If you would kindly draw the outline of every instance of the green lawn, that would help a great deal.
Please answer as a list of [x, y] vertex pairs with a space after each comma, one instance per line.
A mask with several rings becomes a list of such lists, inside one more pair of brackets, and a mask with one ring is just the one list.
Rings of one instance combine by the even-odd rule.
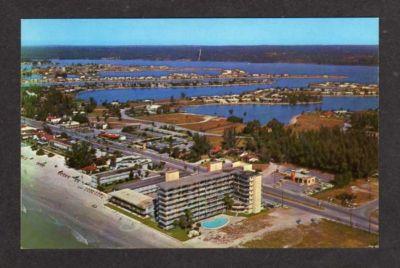
[[165, 230], [158, 226], [158, 224], [150, 218], [143, 218], [129, 212], [128, 211], [117, 206], [109, 203], [108, 203], [104, 205], [110, 208], [136, 220], [156, 230], [168, 235], [181, 241], [185, 241], [189, 239], [189, 238], [186, 233], [186, 230], [184, 230], [178, 227], [174, 228], [170, 230]]

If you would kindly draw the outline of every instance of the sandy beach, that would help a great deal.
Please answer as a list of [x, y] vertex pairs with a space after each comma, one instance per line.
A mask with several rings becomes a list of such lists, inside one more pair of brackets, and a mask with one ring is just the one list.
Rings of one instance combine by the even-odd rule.
[[[29, 207], [27, 203], [34, 202], [41, 210], [45, 210], [53, 217], [68, 225], [72, 230], [79, 230], [78, 238], [86, 243], [93, 244], [101, 248], [172, 248], [183, 247], [182, 243], [132, 219], [116, 212], [104, 206], [107, 199], [106, 195], [101, 193], [94, 189], [76, 181], [72, 176], [78, 176], [85, 181], [89, 181], [90, 177], [72, 169], [68, 168], [64, 165], [64, 157], [57, 155], [53, 157], [43, 156], [37, 156], [27, 145], [21, 148], [21, 175], [22, 179], [21, 188], [21, 197], [23, 208], [26, 207], [29, 216]], [[61, 169], [65, 175], [60, 174]]]

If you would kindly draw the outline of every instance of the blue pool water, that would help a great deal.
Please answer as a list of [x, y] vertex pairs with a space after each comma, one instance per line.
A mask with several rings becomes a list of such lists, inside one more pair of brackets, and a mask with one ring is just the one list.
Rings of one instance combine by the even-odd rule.
[[221, 216], [219, 216], [212, 219], [201, 222], [201, 226], [204, 228], [209, 229], [218, 229], [226, 225], [228, 222], [229, 221], [227, 217]]

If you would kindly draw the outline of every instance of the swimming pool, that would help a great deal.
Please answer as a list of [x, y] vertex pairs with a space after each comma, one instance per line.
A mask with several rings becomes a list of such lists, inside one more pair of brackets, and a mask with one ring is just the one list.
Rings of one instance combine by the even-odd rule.
[[218, 229], [226, 225], [229, 221], [227, 217], [223, 216], [219, 216], [212, 219], [203, 221], [202, 220], [201, 225], [202, 227], [208, 229]]

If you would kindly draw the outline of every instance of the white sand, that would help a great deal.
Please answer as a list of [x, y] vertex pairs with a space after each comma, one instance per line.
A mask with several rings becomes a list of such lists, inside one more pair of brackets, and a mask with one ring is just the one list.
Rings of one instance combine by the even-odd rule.
[[[65, 166], [63, 157], [58, 155], [50, 158], [46, 155], [42, 156], [38, 156], [28, 147], [21, 147], [21, 175], [27, 177], [28, 183], [21, 183], [21, 194], [32, 199], [40, 203], [56, 213], [61, 217], [70, 221], [89, 231], [95, 236], [101, 237], [102, 241], [109, 241], [113, 244], [117, 244], [125, 248], [140, 248], [157, 247], [161, 248], [174, 247], [182, 247], [182, 243], [143, 224], [113, 210], [104, 206], [107, 200], [107, 195], [103, 194], [92, 188], [74, 180], [72, 177], [78, 175], [85, 181], [89, 181], [90, 177]], [[57, 173], [61, 170], [71, 176], [69, 179]], [[47, 162], [44, 167], [37, 164], [37, 162]], [[97, 206], [95, 209], [93, 205]]]

